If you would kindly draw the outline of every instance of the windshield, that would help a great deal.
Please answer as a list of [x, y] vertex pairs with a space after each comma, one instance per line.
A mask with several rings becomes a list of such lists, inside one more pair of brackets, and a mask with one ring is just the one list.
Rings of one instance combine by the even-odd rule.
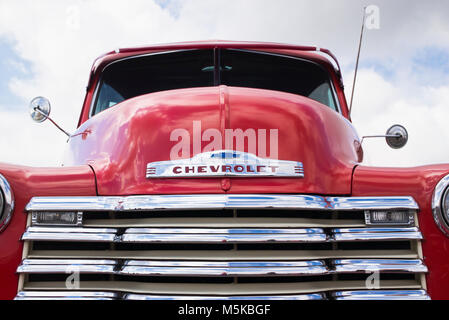
[[141, 95], [160, 91], [185, 88], [216, 86], [221, 84], [232, 86], [274, 90], [301, 95], [319, 102], [337, 111], [336, 102], [328, 75], [324, 68], [312, 62], [298, 58], [252, 51], [225, 49], [211, 50], [193, 50], [172, 52], [135, 57], [115, 62], [104, 70], [95, 101], [92, 114], [96, 114], [125, 100]]

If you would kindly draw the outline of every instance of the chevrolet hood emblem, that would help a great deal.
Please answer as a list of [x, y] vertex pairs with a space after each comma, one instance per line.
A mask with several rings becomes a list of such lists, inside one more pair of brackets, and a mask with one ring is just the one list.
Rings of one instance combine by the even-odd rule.
[[253, 154], [244, 152], [229, 150], [214, 151], [201, 153], [189, 159], [182, 159], [147, 163], [146, 178], [153, 178], [206, 177], [287, 177], [304, 178], [304, 170], [302, 162], [269, 159], [265, 158], [260, 158]]

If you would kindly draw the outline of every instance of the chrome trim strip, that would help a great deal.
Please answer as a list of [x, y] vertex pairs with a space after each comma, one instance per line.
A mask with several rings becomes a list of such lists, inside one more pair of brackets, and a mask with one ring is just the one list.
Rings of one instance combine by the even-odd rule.
[[220, 209], [273, 209], [297, 209], [320, 210], [325, 210], [328, 205], [324, 197], [304, 195], [250, 195], [228, 194], [223, 196], [223, 205]]
[[17, 294], [14, 300], [114, 300], [120, 298], [120, 294], [109, 292], [82, 291], [22, 291]]
[[72, 273], [95, 274], [115, 274], [115, 266], [111, 265], [90, 265], [92, 264], [84, 265], [80, 264], [66, 265], [55, 265], [20, 265], [17, 269], [17, 273], [36, 274], [68, 274]]
[[117, 265], [117, 261], [110, 259], [26, 259], [22, 261], [22, 265]]
[[429, 272], [427, 268], [421, 260], [417, 259], [410, 260], [400, 259], [338, 259], [331, 262], [335, 268], [335, 273], [355, 273], [378, 272], [411, 273], [424, 273]]
[[54, 274], [79, 272], [80, 273], [109, 274], [114, 274], [117, 266], [118, 262], [114, 260], [94, 260], [82, 259], [78, 260], [74, 259], [25, 259], [19, 266], [17, 269], [17, 273], [49, 273]]
[[29, 232], [25, 232], [22, 237], [22, 240], [45, 241], [69, 241], [92, 242], [114, 242], [116, 237], [114, 234], [100, 234], [78, 233], [51, 233]]
[[327, 242], [327, 235], [323, 233], [292, 233], [288, 232], [284, 233], [270, 233], [268, 229], [267, 232], [253, 233], [239, 233], [239, 229], [230, 229], [228, 234], [179, 234], [175, 233], [159, 234], [132, 233], [130, 234], [126, 233], [122, 235], [121, 242], [130, 243], [162, 243], [160, 242], [169, 243], [288, 243]]
[[325, 275], [330, 273], [324, 262], [316, 260], [308, 261], [284, 262], [242, 262], [218, 262], [208, 261], [198, 262], [176, 261], [146, 261], [130, 260], [126, 261], [122, 267], [119, 267], [119, 262], [112, 260], [78, 260], [70, 259], [53, 261], [49, 259], [37, 260], [39, 259], [27, 259], [18, 267], [17, 272], [26, 274], [35, 273], [56, 274], [77, 272], [87, 274], [91, 273], [98, 274], [110, 274], [140, 276], [182, 276], [186, 277], [193, 276], [228, 277], [247, 276], [251, 277], [264, 276], [292, 276]]
[[328, 197], [325, 199], [329, 202], [333, 210], [377, 210], [394, 209], [398, 210], [405, 209], [419, 210], [419, 207], [415, 200], [411, 197], [397, 196], [399, 197], [390, 196], [388, 197]]
[[332, 232], [331, 241], [370, 241], [393, 240], [420, 240], [424, 238], [418, 228], [414, 227], [409, 228], [341, 228], [333, 229]]
[[173, 268], [159, 267], [136, 267], [126, 267], [118, 273], [122, 275], [139, 276], [172, 276], [189, 277], [193, 276], [198, 277], [206, 276], [211, 277], [251, 277], [284, 276], [298, 276], [321, 275], [325, 275], [329, 274], [328, 270], [324, 267], [303, 267], [297, 268], [293, 267], [283, 268], [270, 267], [264, 268], [252, 268], [248, 267], [236, 268], [218, 268], [196, 267]]
[[419, 229], [416, 227], [379, 227], [377, 228], [337, 228], [333, 229], [334, 234], [335, 233], [383, 233], [404, 232], [419, 232]]
[[432, 210], [434, 219], [436, 223], [439, 228], [445, 235], [449, 237], [449, 223], [448, 219], [449, 217], [445, 216], [443, 206], [444, 197], [446, 197], [449, 189], [449, 174], [439, 181], [435, 188], [432, 199]]
[[156, 295], [134, 294], [126, 294], [122, 295], [117, 293], [109, 292], [81, 291], [21, 291], [16, 295], [15, 300], [116, 300], [120, 299], [129, 300], [325, 300], [326, 296], [322, 293], [294, 295], [281, 295], [271, 296], [267, 295], [253, 296], [200, 296], [178, 295]]
[[48, 241], [78, 241], [101, 242], [112, 242], [116, 240], [117, 236], [117, 229], [105, 228], [69, 228], [71, 227], [63, 228], [39, 227], [28, 227], [22, 236], [21, 240]]
[[234, 277], [245, 276], [250, 277], [265, 276], [290, 276], [325, 275], [329, 273], [328, 269], [323, 261], [278, 262], [209, 262], [211, 261], [199, 262], [171, 261], [139, 261], [135, 260], [126, 262], [124, 268], [118, 273], [127, 275], [148, 276], [200, 276], [223, 277]]
[[0, 232], [3, 231], [9, 222], [13, 213], [15, 204], [14, 195], [10, 185], [4, 176], [0, 174]]
[[257, 267], [261, 268], [270, 267], [308, 267], [323, 266], [326, 264], [320, 260], [289, 261], [228, 261], [230, 262], [222, 261], [177, 261], [163, 260], [159, 261], [147, 260], [127, 260], [124, 264], [124, 266], [146, 266], [151, 267], [155, 266], [162, 267], [209, 267], [228, 268]]
[[[21, 291], [16, 295], [15, 300], [113, 300], [117, 299], [132, 300], [326, 300], [326, 295], [322, 293], [295, 295], [278, 295], [270, 296], [265, 295], [255, 296], [203, 296], [181, 295], [168, 295], [120, 294], [112, 292], [80, 291]], [[430, 297], [425, 290], [363, 290], [358, 291], [337, 291], [332, 293], [331, 297], [336, 300], [430, 300]]]
[[26, 211], [131, 211], [138, 210], [142, 211], [159, 210], [218, 209], [243, 209], [247, 208], [262, 209], [295, 209], [318, 210], [379, 210], [384, 209], [395, 210], [419, 210], [418, 205], [412, 197], [326, 197], [307, 195], [236, 194], [208, 194], [204, 195], [161, 195], [110, 197], [103, 196], [97, 197], [33, 197], [26, 207]]
[[323, 260], [283, 261], [217, 261], [151, 260], [126, 260], [122, 263], [118, 260], [76, 259], [25, 259], [18, 268], [16, 272], [28, 274], [33, 273], [56, 274], [77, 272], [87, 274], [109, 274], [139, 276], [177, 276], [188, 277], [192, 276], [199, 277], [205, 276], [212, 277], [233, 277], [290, 276], [324, 275], [333, 274], [378, 272], [393, 273], [425, 273], [429, 271], [420, 259], [331, 259], [328, 264]]
[[289, 295], [269, 296], [262, 295], [258, 296], [205, 296], [173, 295], [152, 295], [130, 294], [125, 294], [123, 299], [128, 300], [324, 300], [326, 299], [324, 294], [316, 293], [318, 294]]
[[160, 243], [158, 242], [172, 243], [263, 243], [268, 242], [273, 243], [277, 242], [282, 243], [315, 242], [324, 242], [328, 239], [322, 228], [298, 229], [260, 229], [220, 229], [188, 228], [184, 229], [180, 228], [130, 228], [125, 231], [121, 238], [122, 243], [123, 242]]
[[340, 291], [332, 293], [333, 298], [337, 300], [430, 300], [429, 296], [425, 290], [374, 290], [370, 291]]
[[282, 229], [276, 228], [270, 229], [272, 228], [236, 228], [234, 229], [222, 228], [155, 228], [127, 228], [125, 234], [320, 234], [324, 233], [323, 229], [319, 228], [286, 228]]
[[27, 232], [34, 232], [57, 233], [85, 233], [98, 234], [109, 233], [113, 234], [117, 233], [118, 230], [115, 228], [90, 228], [68, 227], [41, 227], [43, 226], [35, 227], [31, 226], [26, 229]]
[[259, 228], [255, 229], [241, 228], [228, 229], [190, 228], [127, 228], [122, 235], [118, 235], [118, 230], [111, 228], [61, 228], [39, 227], [28, 227], [21, 240], [50, 241], [74, 241], [97, 242], [140, 243], [301, 243], [316, 242], [320, 243], [327, 242], [360, 241], [401, 240], [419, 240], [423, 238], [419, 229], [415, 227], [399, 228], [338, 228], [330, 230], [330, 237], [322, 228], [293, 228], [289, 229], [269, 228]]

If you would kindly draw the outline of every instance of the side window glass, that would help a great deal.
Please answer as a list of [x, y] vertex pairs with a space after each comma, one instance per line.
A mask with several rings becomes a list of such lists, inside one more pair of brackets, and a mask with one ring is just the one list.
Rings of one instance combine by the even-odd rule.
[[103, 82], [99, 91], [99, 94], [97, 104], [96, 112], [99, 112], [104, 110], [115, 105], [116, 104], [121, 102], [125, 100], [123, 96], [114, 89], [108, 84], [104, 82]]
[[333, 96], [332, 91], [328, 83], [323, 83], [312, 91], [309, 95], [308, 97], [313, 100], [318, 101], [330, 107], [335, 110], [336, 110], [336, 108]]

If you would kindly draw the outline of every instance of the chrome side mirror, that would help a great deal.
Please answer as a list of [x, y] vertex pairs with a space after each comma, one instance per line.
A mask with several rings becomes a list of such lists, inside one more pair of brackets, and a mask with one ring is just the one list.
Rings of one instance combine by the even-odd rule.
[[394, 125], [388, 129], [386, 134], [384, 135], [378, 135], [366, 136], [362, 137], [361, 143], [363, 143], [364, 139], [369, 138], [385, 138], [387, 143], [391, 148], [395, 149], [399, 149], [403, 147], [407, 144], [408, 140], [408, 133], [404, 126], [398, 125]]
[[394, 125], [388, 129], [385, 138], [387, 143], [390, 147], [394, 149], [398, 149], [402, 148], [407, 144], [408, 140], [408, 133], [405, 127], [404, 127], [400, 125]]
[[30, 102], [29, 107], [29, 112], [31, 117], [34, 122], [40, 123], [46, 120], [47, 119], [61, 131], [65, 134], [66, 134], [70, 139], [71, 135], [60, 127], [56, 122], [52, 120], [49, 116], [51, 110], [51, 106], [49, 101], [47, 98], [39, 96], [35, 98]]
[[48, 118], [51, 111], [51, 107], [50, 103], [48, 99], [44, 97], [36, 97], [30, 102], [29, 107], [29, 112], [31, 117], [34, 122], [40, 123], [44, 121]]

